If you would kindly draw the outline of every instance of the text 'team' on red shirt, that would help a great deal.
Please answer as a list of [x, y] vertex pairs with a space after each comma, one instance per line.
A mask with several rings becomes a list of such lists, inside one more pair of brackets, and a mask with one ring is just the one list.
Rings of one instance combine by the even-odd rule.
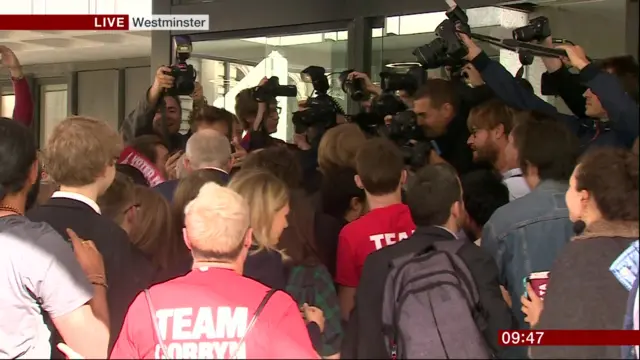
[[[194, 270], [182, 277], [151, 287], [150, 291], [151, 301], [156, 311], [156, 320], [170, 359], [228, 359], [233, 356], [238, 359], [280, 359], [293, 358], [302, 359], [319, 358], [311, 343], [305, 324], [298, 307], [289, 295], [280, 291], [276, 292], [266, 305], [242, 346], [238, 345], [256, 309], [269, 289], [260, 283], [225, 269], [208, 268]], [[155, 333], [145, 295], [141, 292], [130, 306], [121, 331], [111, 354], [111, 358], [126, 359], [162, 359], [163, 354]]]
[[346, 225], [341, 231], [339, 237], [337, 256], [336, 282], [342, 286], [351, 287], [357, 287], [366, 258], [370, 253], [407, 238], [414, 232], [415, 226], [408, 207], [403, 204], [395, 204], [382, 208], [374, 209], [358, 219]]

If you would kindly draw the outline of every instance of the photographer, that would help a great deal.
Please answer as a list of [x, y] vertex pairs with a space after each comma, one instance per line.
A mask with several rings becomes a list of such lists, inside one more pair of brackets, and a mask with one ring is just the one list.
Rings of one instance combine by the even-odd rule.
[[[255, 150], [279, 144], [285, 144], [280, 140], [270, 136], [277, 131], [280, 109], [277, 105], [277, 101], [275, 97], [271, 97], [262, 102], [257, 101], [254, 96], [255, 88], [248, 88], [240, 91], [235, 98], [235, 112], [243, 128], [246, 133], [241, 142], [242, 147], [249, 152]], [[266, 85], [268, 81], [266, 77], [261, 80], [258, 87]]]
[[[638, 135], [638, 104], [633, 97], [637, 90], [626, 89], [615, 76], [601, 69], [587, 59], [583, 49], [577, 46], [568, 46], [564, 45], [559, 47], [567, 52], [568, 61], [580, 71], [580, 78], [587, 85], [588, 89], [584, 94], [586, 101], [586, 115], [598, 119], [581, 119], [559, 113], [557, 109], [523, 88], [505, 68], [497, 62], [490, 59], [466, 34], [458, 33], [458, 35], [468, 48], [468, 53], [465, 58], [473, 64], [480, 72], [485, 82], [495, 93], [499, 98], [509, 105], [522, 110], [535, 110], [553, 117], [564, 122], [574, 134], [578, 136], [583, 149], [590, 146], [613, 146], [630, 148]], [[637, 89], [637, 78], [634, 87]]]
[[[581, 118], [593, 116], [586, 113], [587, 101], [585, 92], [589, 89], [580, 82], [580, 76], [571, 73], [569, 69], [561, 59], [546, 57], [541, 57], [547, 71], [542, 76], [542, 88], [544, 89], [546, 85], [554, 90], [561, 98], [574, 115]], [[634, 100], [638, 101], [638, 74], [639, 70], [637, 61], [630, 55], [607, 58], [597, 62], [600, 68], [605, 71], [616, 76], [626, 91]], [[554, 47], [553, 38], [549, 36], [539, 43], [550, 48]]]
[[[182, 117], [182, 109], [179, 97], [167, 95], [167, 90], [174, 86], [174, 77], [170, 75], [171, 68], [163, 66], [157, 69], [155, 78], [153, 84], [146, 93], [144, 98], [140, 100], [136, 108], [127, 117], [122, 124], [120, 130], [125, 142], [131, 142], [136, 136], [155, 134], [166, 140], [170, 152], [183, 149], [190, 134], [179, 134]], [[191, 96], [194, 103], [194, 107], [204, 102], [201, 86], [197, 86], [194, 92]], [[163, 129], [162, 122], [163, 115], [166, 122], [166, 129]]]
[[417, 117], [417, 122], [422, 128], [427, 138], [431, 140], [432, 157], [438, 156], [453, 166], [460, 175], [473, 170], [477, 167], [473, 162], [472, 150], [465, 144], [470, 135], [466, 123], [468, 110], [460, 100], [459, 95], [453, 82], [441, 79], [428, 79], [425, 85], [414, 94], [413, 109]]

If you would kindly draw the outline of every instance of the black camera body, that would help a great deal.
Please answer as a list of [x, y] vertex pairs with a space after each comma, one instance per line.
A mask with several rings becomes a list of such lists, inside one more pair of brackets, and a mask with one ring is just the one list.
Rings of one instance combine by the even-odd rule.
[[528, 25], [518, 28], [514, 29], [512, 33], [513, 39], [518, 41], [525, 42], [530, 42], [534, 40], [541, 41], [550, 36], [551, 36], [551, 30], [548, 18], [543, 16], [541, 16], [530, 20]]
[[301, 73], [306, 80], [312, 84], [315, 96], [309, 97], [306, 101], [304, 110], [297, 111], [293, 113], [292, 120], [294, 127], [295, 134], [304, 134], [310, 127], [320, 128], [323, 130], [333, 127], [337, 124], [336, 119], [337, 114], [344, 114], [342, 107], [328, 94], [329, 84], [324, 68], [319, 66], [308, 66]]
[[407, 110], [394, 115], [388, 127], [387, 133], [387, 137], [397, 145], [401, 152], [405, 164], [415, 170], [416, 170], [427, 164], [429, 154], [431, 150], [431, 146], [424, 136], [423, 131], [417, 122], [417, 115], [411, 110]]
[[294, 85], [279, 85], [279, 78], [275, 76], [271, 76], [265, 84], [255, 87], [251, 90], [253, 99], [258, 102], [267, 102], [275, 100], [276, 97], [297, 97], [297, 87]]
[[196, 71], [192, 65], [185, 63], [190, 58], [192, 51], [192, 44], [191, 39], [187, 36], [174, 36], [175, 60], [175, 64], [170, 67], [171, 71], [167, 74], [174, 78], [174, 82], [173, 87], [167, 90], [167, 94], [173, 96], [184, 96], [192, 94], [195, 89], [195, 83], [197, 75]]
[[427, 79], [426, 71], [421, 66], [415, 66], [408, 69], [407, 73], [396, 73], [384, 72], [380, 73], [381, 80], [381, 88], [386, 92], [405, 91], [409, 96], [413, 96], [420, 86], [424, 85]]
[[336, 116], [337, 112], [331, 97], [327, 95], [321, 95], [317, 97], [309, 98], [306, 102], [306, 109], [294, 112], [292, 118], [292, 122], [294, 126], [294, 132], [297, 134], [302, 134], [312, 127], [319, 127], [327, 129], [337, 125], [336, 120]]
[[356, 71], [352, 69], [343, 71], [339, 75], [339, 80], [341, 84], [341, 88], [344, 93], [348, 94], [353, 101], [359, 102], [367, 100], [370, 96], [366, 89], [365, 84], [363, 79], [357, 78], [351, 80], [347, 79], [348, 75]]
[[446, 66], [451, 66], [461, 62], [464, 57], [468, 54], [468, 50], [466, 46], [459, 38], [457, 34], [456, 25], [453, 20], [447, 19], [437, 26], [435, 33], [437, 37], [431, 42], [415, 49], [413, 54], [424, 69], [434, 69]]

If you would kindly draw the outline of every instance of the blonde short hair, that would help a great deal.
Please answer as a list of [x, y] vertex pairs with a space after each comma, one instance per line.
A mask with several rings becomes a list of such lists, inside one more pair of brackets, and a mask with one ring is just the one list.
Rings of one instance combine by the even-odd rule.
[[235, 260], [240, 254], [244, 244], [244, 239], [250, 224], [249, 209], [245, 200], [238, 194], [231, 190], [210, 181], [200, 189], [198, 196], [185, 207], [185, 232], [191, 245], [193, 256], [200, 260]]
[[289, 196], [286, 184], [272, 174], [263, 170], [256, 170], [242, 170], [234, 175], [228, 187], [238, 193], [247, 201], [250, 211], [251, 228], [253, 229], [254, 241], [258, 247], [258, 251], [265, 249], [274, 251], [279, 239], [273, 239], [271, 236], [273, 221], [277, 212], [287, 205], [289, 201]]
[[59, 123], [54, 129], [46, 143], [44, 154], [44, 162], [49, 175], [57, 184], [69, 186], [84, 186], [94, 183], [107, 167], [115, 164], [123, 148], [121, 136], [106, 122], [89, 117], [79, 116], [72, 116]]
[[320, 142], [318, 150], [318, 163], [321, 171], [325, 173], [335, 168], [355, 168], [355, 157], [358, 151], [366, 141], [366, 137], [363, 131], [355, 124], [342, 124], [328, 130], [323, 136]]

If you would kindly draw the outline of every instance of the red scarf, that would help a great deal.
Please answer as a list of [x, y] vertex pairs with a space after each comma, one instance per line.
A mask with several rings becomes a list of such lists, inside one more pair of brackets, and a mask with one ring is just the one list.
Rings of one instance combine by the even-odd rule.
[[167, 180], [164, 177], [151, 161], [131, 147], [126, 147], [122, 152], [118, 161], [121, 164], [131, 165], [140, 171], [148, 182], [151, 187], [155, 186]]

